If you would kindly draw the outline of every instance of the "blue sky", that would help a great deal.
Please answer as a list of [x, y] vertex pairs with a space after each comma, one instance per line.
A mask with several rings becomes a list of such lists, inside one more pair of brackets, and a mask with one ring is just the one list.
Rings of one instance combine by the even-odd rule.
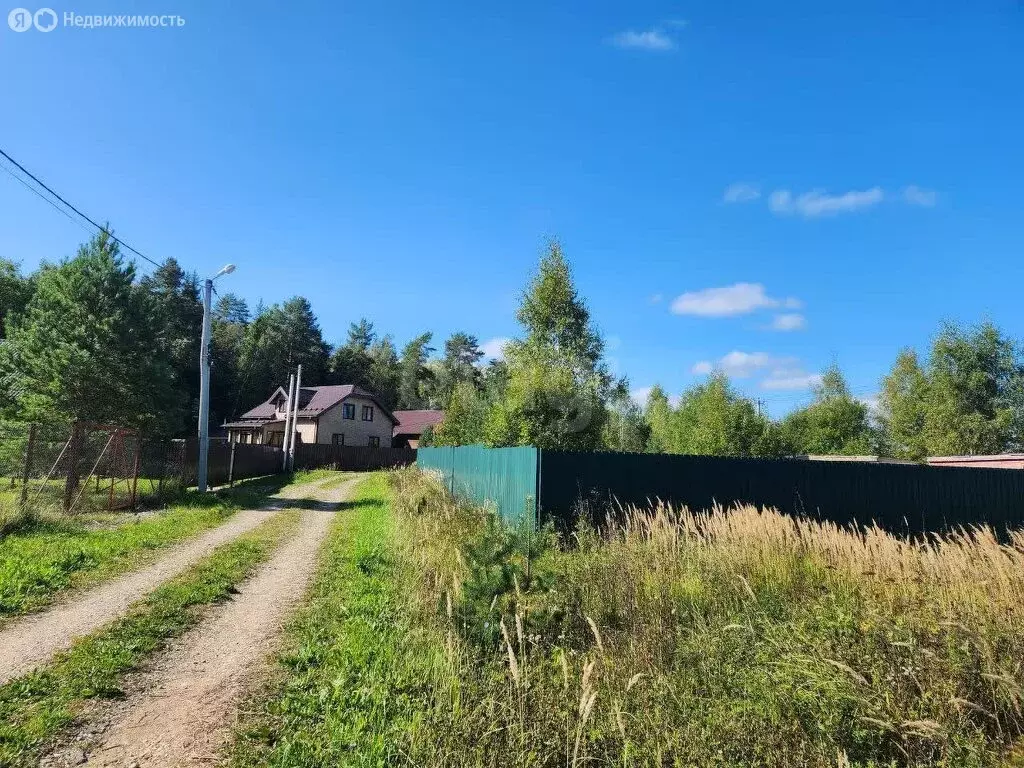
[[[310, 299], [331, 342], [342, 340], [349, 322], [365, 315], [401, 343], [426, 328], [440, 341], [454, 330], [467, 330], [485, 341], [514, 335], [517, 297], [548, 237], [560, 238], [596, 321], [608, 338], [611, 363], [638, 390], [657, 382], [677, 393], [715, 364], [734, 374], [737, 385], [779, 414], [805, 400], [814, 375], [833, 360], [843, 367], [855, 392], [869, 397], [903, 345], [924, 346], [944, 319], [972, 323], [988, 318], [1022, 338], [1024, 179], [1024, 5], [1017, 2], [724, 3], [720, 2], [312, 3], [140, 3], [87, 1], [53, 10], [81, 14], [180, 14], [183, 28], [0, 30], [0, 70], [6, 74], [0, 121], [0, 146], [93, 217], [111, 221], [122, 238], [157, 260], [171, 256], [203, 275], [230, 261], [239, 266], [222, 287], [267, 304], [301, 293]], [[0, 254], [28, 268], [70, 254], [87, 233], [0, 172]]]

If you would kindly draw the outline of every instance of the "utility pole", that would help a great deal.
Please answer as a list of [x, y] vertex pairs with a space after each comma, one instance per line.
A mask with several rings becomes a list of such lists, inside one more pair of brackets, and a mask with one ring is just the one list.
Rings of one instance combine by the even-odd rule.
[[197, 486], [201, 493], [207, 491], [209, 437], [208, 421], [209, 417], [210, 351], [210, 341], [212, 321], [212, 302], [213, 282], [222, 275], [229, 274], [235, 270], [235, 265], [229, 264], [224, 267], [212, 278], [206, 279], [204, 283], [203, 318], [200, 357], [200, 397], [199, 408]]
[[294, 426], [291, 419], [293, 403], [295, 398], [295, 374], [289, 374], [289, 384], [288, 395], [286, 403], [284, 431], [282, 442], [282, 471], [288, 471], [288, 447], [290, 436], [290, 431]]
[[289, 470], [294, 471], [294, 457], [297, 427], [297, 416], [299, 408], [299, 402], [301, 398], [301, 385], [302, 365], [298, 365], [295, 384], [295, 395], [293, 409], [292, 424], [292, 428], [290, 436], [290, 443], [288, 449], [288, 464]]

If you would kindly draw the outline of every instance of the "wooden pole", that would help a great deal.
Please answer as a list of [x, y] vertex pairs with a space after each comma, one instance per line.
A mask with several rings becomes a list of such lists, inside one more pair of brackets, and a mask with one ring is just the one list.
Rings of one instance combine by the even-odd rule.
[[72, 432], [68, 445], [67, 468], [63, 502], [63, 509], [65, 513], [69, 512], [73, 504], [78, 483], [78, 464], [80, 460], [80, 423], [74, 422]]
[[137, 500], [137, 485], [140, 466], [143, 443], [141, 435], [136, 435], [136, 448], [131, 487], [131, 509], [135, 511]]
[[26, 449], [22, 478], [21, 501], [22, 508], [27, 505], [28, 495], [28, 485], [31, 475], [37, 428], [36, 424], [32, 422], [29, 426], [28, 439]]
[[229, 487], [233, 487], [233, 474], [234, 470], [235, 460], [236, 443], [232, 441], [229, 463], [229, 467], [228, 482]]

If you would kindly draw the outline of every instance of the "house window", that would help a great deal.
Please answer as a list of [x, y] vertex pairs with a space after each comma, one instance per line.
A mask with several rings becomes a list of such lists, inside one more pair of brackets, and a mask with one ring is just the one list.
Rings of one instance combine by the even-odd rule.
[[343, 418], [349, 420], [355, 420], [355, 405], [353, 404], [347, 403], [343, 405]]
[[332, 443], [335, 445], [339, 445], [343, 446], [345, 443], [345, 437], [344, 433], [334, 433], [332, 436]]
[[361, 415], [362, 421], [373, 421], [373, 407], [365, 405], [362, 407], [362, 411]]
[[376, 436], [370, 436], [368, 443], [369, 447], [379, 447], [380, 443], [380, 438]]

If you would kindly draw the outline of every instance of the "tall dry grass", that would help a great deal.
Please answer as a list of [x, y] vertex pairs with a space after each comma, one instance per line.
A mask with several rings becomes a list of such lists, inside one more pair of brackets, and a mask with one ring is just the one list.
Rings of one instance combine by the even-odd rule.
[[600, 532], [583, 526], [567, 538], [503, 527], [488, 513], [452, 499], [438, 483], [412, 469], [393, 474], [401, 554], [413, 609], [421, 626], [430, 627], [445, 660], [412, 743], [410, 760], [419, 765], [569, 766], [592, 765], [1005, 765], [1021, 760], [1024, 725], [1024, 535], [1014, 531], [1005, 543], [984, 527], [912, 542], [875, 529], [856, 531], [746, 506], [697, 512], [665, 506], [630, 510]]

